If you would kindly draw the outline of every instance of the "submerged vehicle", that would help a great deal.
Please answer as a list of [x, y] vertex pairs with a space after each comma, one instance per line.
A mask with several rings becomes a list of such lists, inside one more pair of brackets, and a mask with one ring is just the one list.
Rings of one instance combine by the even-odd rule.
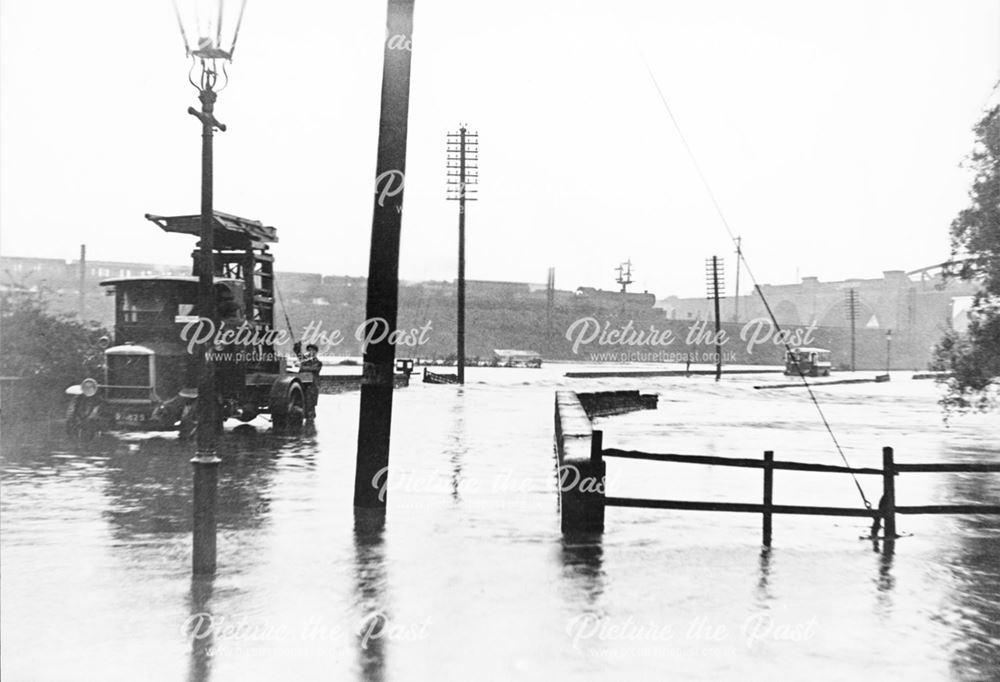
[[808, 347], [797, 347], [785, 352], [785, 375], [797, 376], [801, 375], [813, 377], [830, 375], [832, 364], [830, 360], [830, 351], [822, 348]]
[[[101, 282], [115, 298], [114, 339], [104, 351], [105, 373], [101, 380], [90, 376], [65, 391], [71, 398], [67, 413], [67, 431], [75, 437], [89, 437], [101, 430], [178, 430], [182, 438], [192, 437], [197, 425], [198, 378], [200, 362], [197, 344], [211, 342], [215, 367], [219, 425], [229, 417], [248, 422], [260, 414], [270, 414], [275, 431], [301, 426], [306, 411], [304, 386], [311, 378], [287, 372], [282, 357], [275, 351], [274, 308], [275, 297], [273, 260], [267, 245], [277, 241], [276, 229], [262, 223], [215, 211], [215, 247], [213, 265], [216, 302], [215, 316], [198, 309], [198, 276], [161, 276], [108, 279]], [[146, 218], [168, 232], [199, 235], [200, 215], [165, 217], [146, 214]], [[197, 274], [200, 252], [195, 250], [193, 271]]]

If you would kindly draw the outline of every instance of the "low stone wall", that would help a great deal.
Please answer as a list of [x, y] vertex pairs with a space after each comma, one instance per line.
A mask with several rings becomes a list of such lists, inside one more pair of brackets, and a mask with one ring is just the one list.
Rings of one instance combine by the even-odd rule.
[[[353, 375], [323, 375], [321, 374], [319, 378], [319, 394], [336, 394], [351, 391], [360, 390], [361, 386], [361, 374]], [[409, 387], [410, 374], [396, 373], [393, 376], [394, 388]]]
[[658, 398], [657, 394], [641, 394], [635, 390], [631, 391], [625, 390], [576, 394], [587, 415], [590, 419], [621, 414], [644, 409], [657, 409]]
[[555, 442], [557, 455], [560, 498], [561, 528], [563, 532], [602, 532], [604, 524], [604, 487], [605, 465], [601, 457], [601, 432], [593, 430], [590, 417], [574, 391], [557, 391], [555, 397]]
[[604, 523], [606, 466], [603, 460], [603, 431], [593, 429], [592, 419], [646, 409], [657, 409], [658, 396], [654, 394], [641, 394], [637, 391], [619, 391], [580, 393], [566, 390], [555, 393], [555, 444], [558, 461], [558, 477], [560, 500], [561, 526], [563, 533], [599, 533], [603, 531]]

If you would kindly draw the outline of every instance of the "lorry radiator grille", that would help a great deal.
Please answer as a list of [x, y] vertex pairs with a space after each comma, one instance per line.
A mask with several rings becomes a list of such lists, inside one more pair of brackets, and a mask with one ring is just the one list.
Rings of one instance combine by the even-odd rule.
[[150, 356], [128, 355], [113, 355], [107, 357], [107, 398], [112, 399], [137, 399], [150, 397], [151, 378], [150, 373]]

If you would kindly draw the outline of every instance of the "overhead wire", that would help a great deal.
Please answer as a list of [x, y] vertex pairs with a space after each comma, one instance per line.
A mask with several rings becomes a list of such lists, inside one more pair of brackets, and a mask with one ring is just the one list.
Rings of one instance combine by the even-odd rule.
[[288, 331], [294, 344], [296, 341], [293, 328], [290, 321], [278, 284], [277, 279], [274, 279], [274, 288], [277, 295], [278, 301], [282, 309], [282, 311]]
[[[788, 354], [792, 354], [792, 349], [760, 287], [746, 256], [745, 251], [728, 222], [719, 202], [679, 124], [644, 54], [640, 51], [640, 57], [685, 150], [710, 199], [720, 220], [730, 239], [737, 248], [738, 256], [753, 284], [778, 335]], [[790, 355], [793, 359], [793, 364], [816, 410], [840, 457], [849, 469], [850, 464], [838, 440], [795, 355]], [[872, 505], [866, 496], [857, 477], [852, 470], [850, 474], [866, 508], [871, 509]]]

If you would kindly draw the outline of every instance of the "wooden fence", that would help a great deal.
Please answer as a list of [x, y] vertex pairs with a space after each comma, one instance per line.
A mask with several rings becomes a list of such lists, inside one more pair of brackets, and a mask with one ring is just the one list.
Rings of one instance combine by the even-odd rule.
[[[901, 506], [896, 504], [896, 476], [906, 473], [1000, 472], [1000, 463], [977, 462], [902, 464], [895, 462], [893, 447], [882, 448], [882, 468], [854, 467], [775, 460], [773, 451], [765, 451], [761, 459], [678, 454], [661, 454], [603, 448], [603, 431], [592, 429], [590, 419], [574, 392], [560, 390], [556, 397], [556, 442], [559, 468], [562, 527], [564, 532], [602, 532], [606, 507], [628, 507], [721, 512], [758, 513], [762, 515], [762, 537], [764, 546], [770, 546], [772, 537], [772, 515], [777, 514], [864, 517], [873, 518], [873, 535], [882, 524], [886, 539], [896, 538], [896, 514], [1000, 514], [1000, 505], [965, 504]], [[605, 482], [606, 458], [614, 458], [660, 462], [763, 469], [761, 503], [746, 503], [613, 497], [607, 495]], [[879, 476], [882, 480], [882, 495], [877, 508], [773, 504], [775, 470]]]
[[[603, 496], [604, 506], [731, 512], [758, 513], [762, 514], [762, 539], [764, 545], [770, 546], [772, 537], [772, 514], [788, 514], [856, 517], [869, 517], [883, 525], [886, 539], [896, 537], [896, 514], [1000, 514], [1000, 505], [966, 504], [901, 506], [896, 504], [896, 477], [903, 473], [954, 472], [1000, 472], [1000, 463], [945, 463], [901, 464], [895, 463], [893, 447], [883, 447], [882, 452], [882, 468], [851, 467], [775, 460], [773, 451], [764, 451], [762, 459], [752, 459], [673, 454], [659, 454], [613, 449], [594, 449], [591, 456], [599, 462], [608, 457], [626, 459], [763, 469], [762, 503], [736, 503], [646, 499]], [[777, 505], [773, 503], [775, 470], [782, 470], [879, 476], [882, 480], [882, 495], [877, 509], [804, 505]], [[594, 443], [602, 443], [601, 432], [594, 430], [592, 439]]]

